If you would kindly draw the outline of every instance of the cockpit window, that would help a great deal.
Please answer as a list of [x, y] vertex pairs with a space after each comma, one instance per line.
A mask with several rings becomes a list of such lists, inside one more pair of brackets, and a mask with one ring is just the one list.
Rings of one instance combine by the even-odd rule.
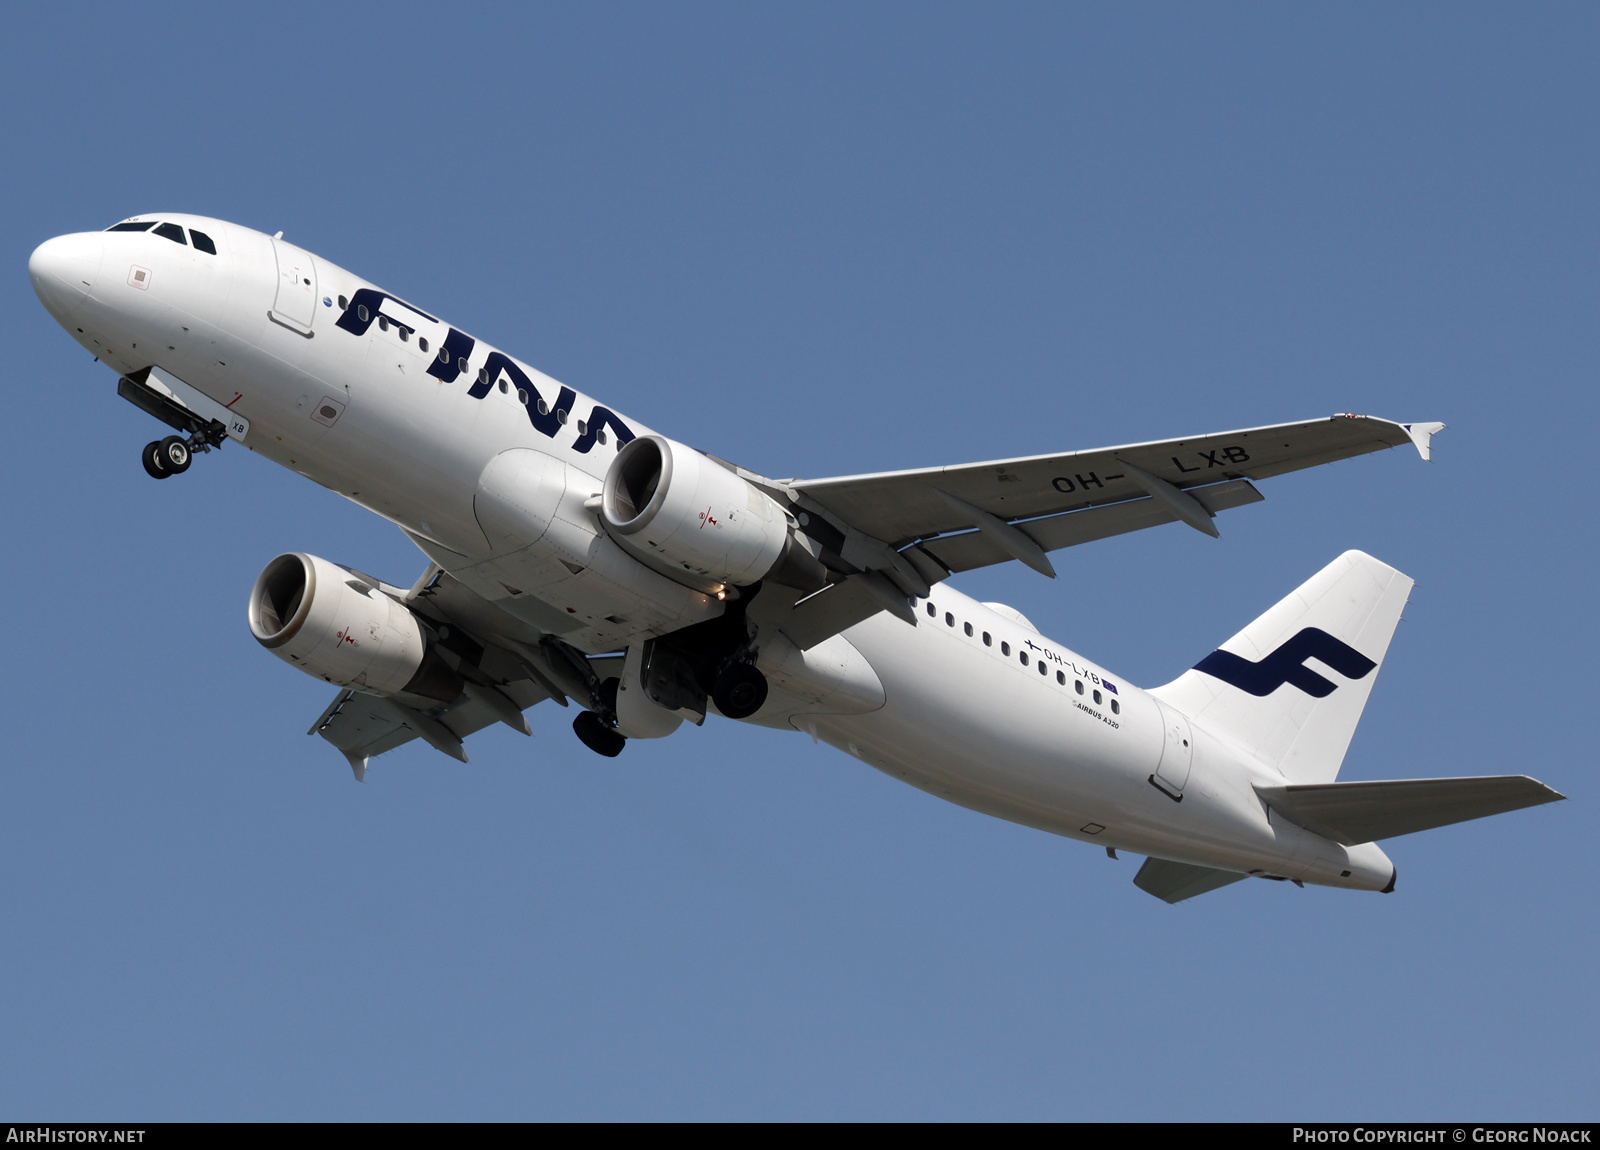
[[190, 228], [190, 234], [193, 244], [196, 249], [206, 253], [216, 255], [217, 251], [213, 241], [207, 234]]
[[182, 227], [174, 223], [165, 222], [153, 229], [153, 234], [159, 235], [181, 245], [188, 246]]
[[146, 221], [129, 221], [116, 224], [106, 230], [110, 232], [140, 232], [148, 230], [155, 221], [144, 220]]

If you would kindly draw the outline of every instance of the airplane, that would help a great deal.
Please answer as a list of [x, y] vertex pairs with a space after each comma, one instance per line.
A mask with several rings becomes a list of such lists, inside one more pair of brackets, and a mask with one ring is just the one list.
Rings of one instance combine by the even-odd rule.
[[1399, 422], [1353, 414], [1163, 441], [950, 466], [816, 479], [774, 479], [663, 436], [399, 297], [275, 235], [203, 216], [151, 212], [42, 243], [28, 261], [32, 287], [51, 316], [117, 378], [117, 393], [174, 431], [143, 448], [144, 471], [162, 480], [187, 472], [195, 457], [236, 443], [394, 522], [428, 561], [409, 587], [306, 553], [277, 555], [262, 570], [248, 597], [248, 625], [264, 649], [338, 691], [310, 729], [342, 753], [360, 782], [373, 759], [416, 738], [465, 763], [465, 739], [495, 722], [531, 735], [525, 711], [541, 702], [577, 707], [572, 729], [587, 748], [606, 757], [713, 715], [812, 737], [941, 799], [1060, 836], [1146, 857], [1135, 885], [1172, 904], [1249, 877], [1391, 893], [1398, 873], [1378, 841], [1564, 798], [1526, 775], [1338, 782], [1342, 762], [1413, 583], [1377, 558], [1348, 550], [1168, 684], [1145, 690], [1041, 634], [1019, 610], [955, 591], [951, 575], [1013, 560], [1053, 578], [1050, 551], [1174, 522], [1217, 537], [1216, 515], [1263, 499], [1255, 483], [1296, 470], [1409, 444], [1427, 461], [1441, 422]]

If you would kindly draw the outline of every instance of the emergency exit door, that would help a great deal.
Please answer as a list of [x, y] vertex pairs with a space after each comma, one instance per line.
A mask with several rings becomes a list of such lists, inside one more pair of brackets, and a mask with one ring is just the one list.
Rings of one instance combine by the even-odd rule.
[[1175, 801], [1181, 801], [1190, 773], [1193, 757], [1193, 736], [1187, 719], [1169, 706], [1157, 700], [1164, 724], [1164, 739], [1162, 752], [1156, 772], [1148, 780]]

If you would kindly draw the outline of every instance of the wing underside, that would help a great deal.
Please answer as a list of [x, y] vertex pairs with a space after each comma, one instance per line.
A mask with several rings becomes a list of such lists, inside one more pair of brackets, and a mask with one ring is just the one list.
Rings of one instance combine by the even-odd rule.
[[371, 579], [383, 593], [401, 601], [431, 628], [433, 646], [466, 684], [462, 695], [448, 703], [406, 694], [388, 698], [348, 689], [340, 691], [307, 733], [320, 735], [343, 753], [359, 781], [369, 760], [418, 738], [457, 760], [467, 762], [464, 739], [498, 721], [526, 735], [532, 732], [521, 712], [549, 698], [567, 707], [569, 693], [588, 700], [591, 684], [604, 674], [616, 673], [614, 656], [589, 657], [557, 643], [555, 648], [536, 630], [483, 599], [432, 564], [409, 592]]
[[1177, 521], [1216, 536], [1212, 520], [1221, 512], [1263, 499], [1252, 481], [1410, 443], [1427, 459], [1439, 423], [1398, 423], [1366, 416], [1340, 415], [1326, 419], [1086, 451], [917, 470], [788, 482], [780, 485], [801, 511], [799, 522], [837, 578], [828, 588], [790, 601], [775, 623], [804, 650], [884, 609], [915, 623], [905, 599], [925, 595], [931, 586], [956, 573], [1015, 559], [1053, 577], [1047, 552]]
[[[469, 692], [451, 706], [428, 710], [396, 700], [343, 689], [308, 733], [318, 734], [343, 753], [359, 780], [363, 778], [368, 760], [420, 737], [441, 751], [465, 762], [467, 757], [461, 743], [469, 736], [507, 718], [504, 705], [496, 706], [482, 694]], [[508, 682], [492, 688], [520, 712], [552, 696], [532, 681]]]
[[788, 485], [855, 529], [896, 546], [948, 532], [972, 529], [970, 508], [986, 512], [1008, 522], [1038, 518], [1151, 496], [1150, 479], [1180, 492], [1229, 480], [1258, 480], [1411, 442], [1427, 459], [1430, 438], [1443, 424], [1402, 424], [1367, 416], [1340, 415], [1325, 419], [1083, 451], [924, 469], [792, 482]]

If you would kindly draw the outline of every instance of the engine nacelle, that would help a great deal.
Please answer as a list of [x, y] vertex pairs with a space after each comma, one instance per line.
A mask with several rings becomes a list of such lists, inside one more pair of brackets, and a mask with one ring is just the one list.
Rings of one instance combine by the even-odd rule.
[[733, 472], [698, 451], [659, 436], [641, 436], [625, 446], [610, 466], [603, 484], [601, 518], [607, 531], [622, 547], [674, 579], [702, 591], [715, 592], [727, 586], [745, 586], [767, 579], [813, 591], [827, 584], [826, 569], [796, 538], [788, 514], [775, 500]]
[[287, 553], [272, 560], [259, 575], [250, 597], [248, 613], [252, 634], [266, 649], [307, 674], [335, 685], [377, 695], [408, 693], [448, 702], [461, 695], [462, 681], [429, 647], [428, 637], [411, 610], [328, 560], [301, 553]]

